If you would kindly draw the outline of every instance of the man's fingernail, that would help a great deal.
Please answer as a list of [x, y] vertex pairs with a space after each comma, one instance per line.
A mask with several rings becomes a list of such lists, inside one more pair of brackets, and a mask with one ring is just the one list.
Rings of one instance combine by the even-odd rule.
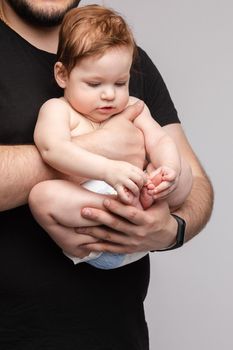
[[87, 208], [85, 208], [82, 210], [82, 214], [85, 216], [91, 216], [91, 210]]

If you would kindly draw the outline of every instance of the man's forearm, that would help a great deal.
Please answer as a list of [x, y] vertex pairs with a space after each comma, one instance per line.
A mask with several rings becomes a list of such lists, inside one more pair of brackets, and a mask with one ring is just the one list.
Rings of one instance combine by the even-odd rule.
[[0, 172], [1, 176], [0, 185], [0, 211], [2, 211], [13, 208], [26, 203], [30, 191], [33, 186], [39, 182], [52, 178], [56, 175], [51, 169], [44, 164], [35, 146], [31, 145], [19, 145], [15, 146], [0, 146]]
[[93, 132], [88, 134], [80, 135], [71, 141], [77, 142], [77, 145], [93, 153], [98, 154], [110, 159], [129, 162], [141, 168], [145, 157], [144, 138], [142, 132], [133, 125], [132, 121], [141, 111], [143, 107], [143, 103], [141, 106], [136, 104], [131, 106], [130, 106], [120, 114], [111, 118], [104, 124], [103, 128], [96, 130]]
[[206, 175], [204, 173], [203, 177], [194, 177], [192, 190], [189, 196], [183, 205], [175, 213], [183, 218], [186, 222], [186, 232], [185, 241], [189, 241], [191, 239], [201, 231], [205, 226], [210, 218], [213, 207], [213, 203], [214, 197], [212, 185]]

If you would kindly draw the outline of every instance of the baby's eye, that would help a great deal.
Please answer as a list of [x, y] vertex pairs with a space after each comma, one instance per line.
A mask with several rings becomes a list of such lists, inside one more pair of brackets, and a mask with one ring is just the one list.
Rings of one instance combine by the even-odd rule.
[[119, 87], [124, 86], [127, 84], [127, 81], [118, 81], [120, 82], [116, 82], [115, 85]]
[[91, 87], [97, 87], [101, 84], [98, 82], [87, 82], [87, 85]]

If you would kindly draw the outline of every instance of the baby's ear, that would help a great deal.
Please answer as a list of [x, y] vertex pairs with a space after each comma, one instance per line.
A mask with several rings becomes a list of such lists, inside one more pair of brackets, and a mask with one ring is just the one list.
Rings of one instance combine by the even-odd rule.
[[60, 62], [56, 62], [54, 68], [54, 73], [55, 79], [58, 85], [62, 88], [66, 88], [66, 84], [68, 79], [68, 74], [67, 70], [64, 65]]

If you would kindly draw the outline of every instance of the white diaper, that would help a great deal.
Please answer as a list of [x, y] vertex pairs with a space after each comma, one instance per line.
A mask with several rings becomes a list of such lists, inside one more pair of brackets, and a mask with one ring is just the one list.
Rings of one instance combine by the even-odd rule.
[[82, 186], [90, 191], [101, 194], [107, 194], [111, 195], [113, 194], [117, 194], [117, 193], [114, 188], [107, 183], [103, 181], [99, 180], [89, 180], [82, 184]]
[[101, 251], [100, 253], [94, 252], [90, 252], [90, 254], [89, 255], [84, 257], [85, 258], [80, 258], [69, 255], [64, 252], [65, 255], [72, 260], [74, 264], [82, 263], [83, 262], [87, 262], [91, 260], [95, 259], [102, 255]]

